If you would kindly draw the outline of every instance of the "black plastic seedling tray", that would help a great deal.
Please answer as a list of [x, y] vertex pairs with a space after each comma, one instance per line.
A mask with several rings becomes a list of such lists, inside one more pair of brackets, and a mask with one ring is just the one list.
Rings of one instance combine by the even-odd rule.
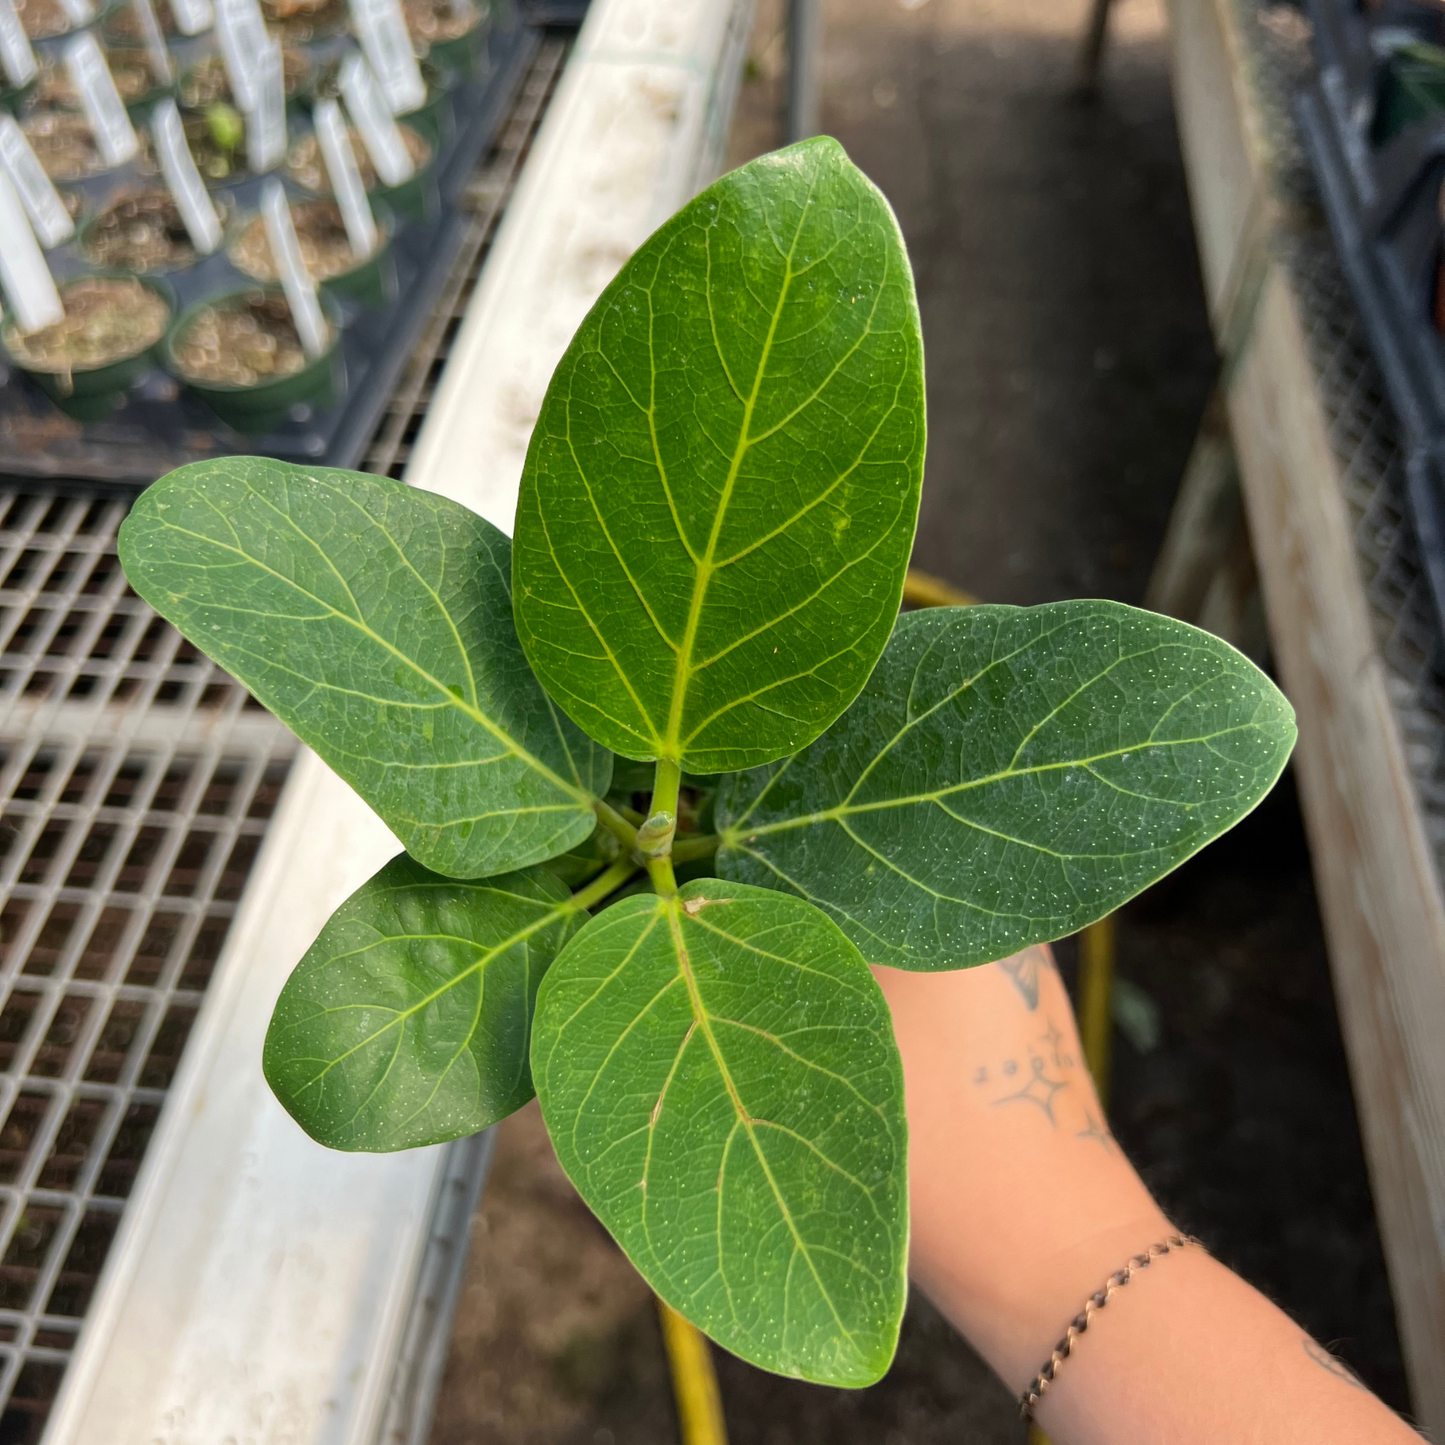
[[[540, 39], [539, 29], [520, 17], [507, 28], [494, 28], [489, 39], [491, 63], [485, 78], [463, 84], [453, 93], [457, 128], [439, 149], [435, 171], [440, 202], [435, 218], [401, 225], [392, 244], [396, 284], [392, 302], [369, 310], [347, 302], [347, 322], [335, 356], [335, 403], [320, 409], [299, 408], [280, 429], [261, 435], [244, 436], [224, 425], [206, 405], [158, 367], [139, 381], [112, 418], [84, 425], [62, 415], [30, 381], [0, 366], [0, 471], [15, 476], [83, 480], [127, 488], [143, 487], [176, 466], [217, 455], [254, 454], [349, 468], [359, 464], [403, 368], [438, 299], [467, 230], [468, 218], [456, 209], [455, 200], [500, 127]], [[228, 276], [237, 288], [248, 284], [220, 253], [172, 283], [179, 311], [204, 294], [217, 294], [219, 280]], [[262, 183], [256, 180], [232, 190], [231, 197], [241, 208], [253, 208]]]

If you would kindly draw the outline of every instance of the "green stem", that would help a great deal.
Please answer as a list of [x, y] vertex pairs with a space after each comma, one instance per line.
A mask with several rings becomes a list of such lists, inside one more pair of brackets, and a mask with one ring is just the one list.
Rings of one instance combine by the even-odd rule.
[[613, 834], [622, 844], [625, 852], [630, 854], [637, 844], [637, 828], [602, 798], [594, 798], [592, 805], [599, 822]]
[[571, 902], [574, 911], [586, 911], [602, 901], [633, 877], [638, 870], [637, 865], [631, 858], [624, 858], [614, 863], [584, 887], [573, 894]]
[[663, 896], [672, 896], [677, 890], [672, 864], [673, 841], [676, 830], [678, 804], [681, 782], [681, 768], [678, 762], [660, 758], [657, 763], [649, 817], [638, 831], [636, 856], [645, 864], [656, 891]]
[[657, 763], [654, 787], [649, 816], [637, 831], [635, 855], [641, 863], [669, 856], [676, 831], [681, 772], [678, 764], [661, 760]]
[[656, 765], [654, 788], [650, 808], [651, 817], [666, 814], [676, 819], [682, 774], [680, 764], [666, 759], [659, 759]]
[[647, 872], [655, 890], [660, 896], [669, 897], [677, 893], [677, 885], [673, 869], [671, 856], [663, 856], [646, 860]]
[[707, 835], [686, 835], [674, 841], [671, 854], [674, 863], [681, 863], [709, 856], [716, 852], [721, 840], [717, 834]]

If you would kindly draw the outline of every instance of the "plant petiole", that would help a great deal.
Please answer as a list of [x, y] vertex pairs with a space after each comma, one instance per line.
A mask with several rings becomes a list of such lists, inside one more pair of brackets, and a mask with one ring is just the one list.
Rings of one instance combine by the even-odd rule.
[[600, 823], [621, 842], [626, 852], [630, 854], [637, 847], [637, 829], [630, 821], [604, 800], [600, 798], [594, 798], [592, 802], [593, 809]]
[[588, 884], [573, 894], [571, 904], [574, 911], [587, 911], [605, 899], [631, 879], [638, 870], [638, 865], [630, 858], [623, 858], [611, 865]]
[[674, 863], [681, 863], [711, 856], [721, 844], [721, 838], [717, 834], [698, 835], [694, 834], [685, 836], [675, 840], [672, 847], [671, 856]]

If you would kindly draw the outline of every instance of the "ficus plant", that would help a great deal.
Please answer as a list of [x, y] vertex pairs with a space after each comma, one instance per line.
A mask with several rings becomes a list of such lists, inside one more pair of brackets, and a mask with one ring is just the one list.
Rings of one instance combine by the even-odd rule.
[[889, 205], [832, 140], [818, 139], [758, 159], [703, 191], [643, 244], [596, 302], [556, 369], [527, 456], [513, 540], [457, 503], [385, 478], [245, 457], [193, 463], [143, 493], [120, 532], [120, 555], [134, 589], [283, 720], [370, 804], [406, 849], [339, 907], [282, 990], [264, 1047], [264, 1072], [282, 1103], [313, 1138], [336, 1149], [386, 1151], [450, 1141], [487, 1127], [536, 1096], [559, 1159], [579, 1191], [661, 1298], [727, 1348], [768, 1370], [856, 1387], [879, 1379], [894, 1352], [907, 1287], [907, 1134], [900, 1058], [872, 965], [927, 971], [967, 968], [1070, 933], [1110, 912], [1240, 819], [1276, 781], [1295, 739], [1292, 710], [1265, 676], [1226, 643], [1182, 623], [1107, 601], [898, 611], [918, 510], [925, 446], [922, 340], [907, 254]]

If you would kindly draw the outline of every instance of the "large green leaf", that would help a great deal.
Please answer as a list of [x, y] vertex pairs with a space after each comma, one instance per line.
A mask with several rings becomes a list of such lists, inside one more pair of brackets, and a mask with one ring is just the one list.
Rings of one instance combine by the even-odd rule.
[[265, 1042], [263, 1068], [281, 1103], [313, 1138], [333, 1148], [357, 1151], [391, 1151], [455, 1139], [477, 1132], [523, 1105], [533, 1094], [528, 1056], [532, 1011], [538, 986], [577, 918], [566, 887], [547, 870], [536, 868], [475, 882], [442, 878], [402, 854], [377, 873], [337, 910], [282, 989]]
[[886, 1004], [861, 956], [826, 917], [800, 900], [707, 878], [687, 885], [673, 898], [626, 898], [589, 922], [560, 955], [539, 993], [532, 1054], [539, 1099], [558, 1157], [581, 1193], [661, 1297], [727, 1348], [768, 1369], [827, 1383], [862, 1386], [881, 1377], [893, 1353], [904, 1301], [907, 1229], [906, 1140], [901, 1069]]
[[1182, 623], [1107, 601], [1077, 601], [1030, 608], [987, 606], [931, 610], [904, 616], [864, 693], [831, 732], [793, 759], [725, 781], [716, 809], [723, 841], [718, 867], [725, 877], [797, 892], [829, 912], [872, 963], [923, 970], [956, 968], [1006, 956], [1028, 944], [1061, 937], [1107, 914], [1234, 824], [1269, 791], [1289, 756], [1296, 735], [1292, 709], [1268, 678], [1226, 643]]
[[596, 822], [591, 798], [607, 788], [612, 758], [558, 713], [526, 666], [512, 623], [509, 541], [489, 523], [447, 499], [377, 476], [240, 457], [192, 464], [168, 475], [142, 494], [120, 531], [120, 557], [132, 586], [180, 631], [236, 676], [363, 796], [417, 859], [449, 877], [482, 877], [545, 860], [588, 838]]
[[892, 629], [914, 532], [925, 443], [921, 338], [912, 281], [900, 232], [886, 201], [831, 139], [816, 139], [760, 159], [720, 179], [656, 232], [622, 269], [583, 323], [557, 369], [535, 428], [521, 485], [514, 560], [518, 629], [529, 659], [549, 691], [591, 735], [632, 759], [669, 758], [700, 774], [751, 766], [794, 752], [836, 719], [863, 685]]

